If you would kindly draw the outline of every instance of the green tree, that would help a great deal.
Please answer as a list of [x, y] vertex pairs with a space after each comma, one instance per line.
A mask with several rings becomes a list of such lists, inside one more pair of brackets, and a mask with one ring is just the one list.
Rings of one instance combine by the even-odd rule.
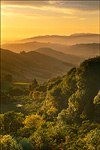
[[17, 134], [17, 130], [21, 128], [20, 127], [24, 126], [23, 125], [23, 119], [24, 121], [23, 114], [21, 113], [17, 113], [13, 111], [8, 111], [10, 112], [5, 113], [3, 117], [4, 130], [6, 134], [10, 134], [11, 133], [15, 135]]
[[31, 91], [33, 91], [38, 85], [38, 83], [36, 79], [34, 79], [31, 84], [29, 84], [27, 88]]
[[26, 117], [23, 123], [24, 123], [25, 127], [32, 128], [34, 127], [37, 128], [39, 127], [42, 120], [42, 118], [38, 115], [37, 115], [31, 114], [33, 115], [26, 116]]
[[93, 103], [95, 104], [95, 120], [100, 123], [100, 89], [98, 93], [94, 98], [94, 99]]
[[86, 142], [88, 146], [89, 150], [93, 149], [94, 150], [99, 150], [100, 148], [100, 130], [99, 129], [95, 129], [95, 130], [89, 132], [86, 137]]
[[22, 146], [20, 145], [22, 144], [18, 144], [16, 140], [11, 136], [10, 135], [6, 135], [2, 136], [1, 134], [0, 139], [0, 149], [3, 150], [23, 150]]
[[4, 123], [3, 125], [4, 119], [4, 114], [0, 114], [0, 134], [3, 134], [4, 132]]

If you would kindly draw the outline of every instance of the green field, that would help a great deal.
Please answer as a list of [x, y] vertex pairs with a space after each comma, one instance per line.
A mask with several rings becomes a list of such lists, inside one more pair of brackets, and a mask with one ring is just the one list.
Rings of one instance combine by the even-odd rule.
[[17, 87], [26, 88], [27, 87], [29, 83], [23, 83], [17, 82], [13, 82], [13, 86]]
[[29, 83], [25, 83], [17, 82], [9, 82], [2, 80], [1, 83], [1, 90], [3, 91], [7, 91], [10, 87], [14, 86], [15, 87], [26, 88], [27, 87]]

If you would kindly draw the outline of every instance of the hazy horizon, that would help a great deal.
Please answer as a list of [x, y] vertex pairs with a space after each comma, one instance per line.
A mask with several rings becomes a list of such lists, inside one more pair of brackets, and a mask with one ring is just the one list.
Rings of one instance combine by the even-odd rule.
[[[1, 45], [6, 44], [10, 44], [22, 42], [22, 41], [27, 40], [32, 38], [35, 39], [33, 38], [43, 37], [50, 36], [51, 37], [55, 36], [62, 37], [69, 37], [73, 36], [73, 38], [75, 34], [75, 36], [78, 35], [88, 35], [86, 34], [92, 35], [96, 35], [100, 36], [100, 34], [96, 33], [83, 33], [79, 32], [81, 33], [75, 33], [67, 35], [56, 35], [58, 34], [54, 35], [39, 35], [25, 38], [21, 38], [14, 40], [1, 40]], [[33, 41], [36, 42], [40, 42], [38, 41]], [[98, 39], [98, 43], [100, 43], [99, 41]], [[44, 43], [43, 41], [42, 43]], [[95, 43], [95, 42], [94, 41], [94, 43]], [[55, 44], [56, 44], [56, 43], [55, 42]], [[72, 45], [73, 45], [73, 44], [72, 43]]]
[[71, 2], [67, 1], [39, 1], [25, 1], [6, 1], [2, 1], [1, 4], [1, 42], [2, 44], [16, 41], [16, 40], [20, 40], [24, 39], [38, 36], [53, 35], [68, 36], [72, 34], [79, 33], [88, 33], [99, 34], [99, 2], [97, 1], [93, 2], [93, 1], [84, 2], [78, 1]]

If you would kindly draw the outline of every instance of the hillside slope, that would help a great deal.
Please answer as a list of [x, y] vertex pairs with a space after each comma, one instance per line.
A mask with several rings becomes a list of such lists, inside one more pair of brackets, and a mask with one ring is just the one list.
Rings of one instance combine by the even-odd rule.
[[86, 58], [86, 59], [94, 57], [99, 55], [100, 47], [100, 43], [90, 43], [86, 44], [78, 44], [70, 46], [67, 47], [66, 50], [62, 50], [63, 52], [67, 54], [71, 54], [82, 57]]
[[36, 49], [35, 51], [42, 54], [47, 55], [60, 60], [65, 62], [70, 63], [77, 65], [81, 64], [79, 63], [82, 62], [84, 59], [81, 57], [79, 57], [74, 55], [68, 54], [64, 54], [63, 52], [59, 52], [55, 50], [48, 48], [39, 48], [41, 49]]
[[38, 52], [34, 52], [32, 51], [24, 54], [22, 53], [18, 54], [8, 50], [3, 50], [2, 48], [1, 53], [1, 70], [2, 74], [11, 74], [13, 76], [13, 80], [15, 81], [24, 82], [31, 82], [34, 78], [38, 78], [36, 79], [41, 82], [44, 81], [49, 78], [58, 75], [62, 75], [66, 72], [71, 68], [73, 67], [73, 65], [56, 59], [39, 53]]
[[63, 50], [61, 49], [66, 50], [66, 45], [58, 44], [56, 44], [48, 42], [47, 43], [45, 42], [39, 42], [35, 41], [31, 42], [23, 42], [23, 41], [20, 43], [16, 42], [18, 43], [10, 43], [1, 45], [2, 48], [5, 49], [9, 49], [13, 51], [14, 52], [18, 53], [22, 51], [29, 52], [29, 51], [33, 51], [39, 48], [46, 47], [59, 51]]
[[[18, 53], [22, 51], [28, 52], [31, 51], [35, 51], [36, 49], [43, 48], [49, 48], [57, 51], [62, 52], [66, 54], [70, 54], [72, 55], [79, 56], [86, 59], [88, 58], [97, 56], [99, 54], [100, 44], [100, 43], [90, 43], [84, 44], [86, 43], [82, 44], [70, 45], [71, 46], [58, 44], [50, 43], [46, 43], [34, 42], [30, 42], [28, 43], [18, 43], [6, 44], [2, 45], [2, 48], [5, 49], [9, 49], [13, 51], [13, 52], [17, 52]], [[58, 55], [57, 52], [56, 54]], [[49, 54], [50, 56], [50, 53]]]

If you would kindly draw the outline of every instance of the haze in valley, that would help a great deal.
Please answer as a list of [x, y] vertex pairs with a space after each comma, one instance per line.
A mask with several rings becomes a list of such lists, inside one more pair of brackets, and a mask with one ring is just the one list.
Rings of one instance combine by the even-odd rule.
[[31, 82], [35, 77], [41, 82], [46, 80], [51, 77], [58, 75], [63, 75], [69, 70], [74, 67], [77, 67], [84, 59], [95, 57], [99, 55], [100, 43], [99, 38], [100, 40], [99, 27], [99, 2], [97, 1], [53, 1], [29, 1], [31, 2], [25, 1], [2, 1], [1, 4], [1, 48], [2, 48], [1, 53], [1, 63], [2, 75], [11, 74], [14, 81], [27, 82]]

